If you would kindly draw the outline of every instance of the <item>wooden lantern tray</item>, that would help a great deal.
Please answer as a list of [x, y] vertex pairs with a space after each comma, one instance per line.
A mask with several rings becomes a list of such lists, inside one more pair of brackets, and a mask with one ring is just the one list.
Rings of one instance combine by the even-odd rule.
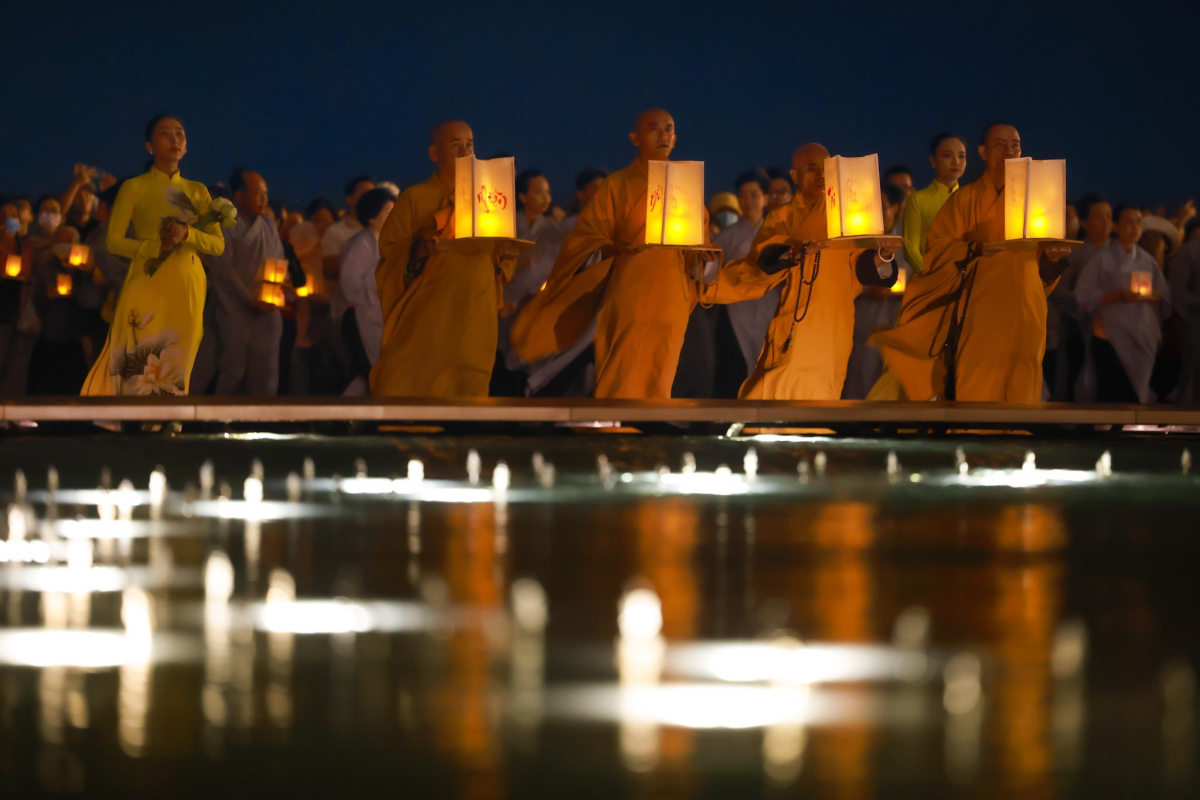
[[871, 235], [869, 236], [843, 236], [815, 242], [809, 244], [810, 249], [852, 250], [859, 249], [876, 249], [885, 245], [900, 245], [904, 242], [902, 236], [888, 235]]
[[1023, 239], [1006, 240], [1001, 242], [989, 243], [1003, 245], [1005, 250], [1010, 251], [1017, 251], [1036, 250], [1039, 244], [1052, 244], [1065, 245], [1075, 249], [1083, 246], [1084, 242], [1080, 240], [1075, 240], [1052, 238], [1021, 238]]
[[465, 237], [453, 239], [439, 239], [437, 248], [466, 255], [496, 255], [502, 244], [507, 246], [506, 249], [524, 252], [532, 249], [537, 245], [534, 241], [516, 238], [500, 237]]

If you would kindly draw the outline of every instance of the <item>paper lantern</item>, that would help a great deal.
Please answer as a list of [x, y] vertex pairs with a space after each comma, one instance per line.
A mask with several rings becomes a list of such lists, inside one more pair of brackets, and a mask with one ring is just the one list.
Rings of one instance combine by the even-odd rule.
[[1140, 296], [1145, 297], [1150, 296], [1153, 292], [1153, 282], [1151, 272], [1147, 271], [1136, 270], [1131, 272], [1131, 291]]
[[68, 262], [69, 266], [79, 268], [88, 265], [91, 259], [91, 255], [90, 248], [85, 245], [72, 245], [68, 258]]
[[476, 159], [473, 155], [456, 159], [455, 194], [455, 238], [516, 238], [515, 162], [511, 157], [486, 160]]
[[280, 284], [284, 283], [287, 277], [287, 271], [288, 263], [286, 259], [274, 258], [265, 258], [263, 268], [263, 280], [268, 283], [276, 284]]
[[896, 266], [897, 274], [896, 281], [891, 288], [891, 292], [897, 294], [901, 294], [905, 291], [907, 284], [907, 280], [909, 271], [907, 267], [901, 266]]
[[9, 254], [6, 259], [4, 271], [5, 277], [15, 279], [23, 280], [25, 276], [23, 275], [24, 269], [23, 260], [21, 256], [16, 254]]
[[847, 236], [879, 236], [885, 233], [884, 228], [878, 162], [877, 154], [872, 154], [864, 157], [852, 158], [837, 156], [825, 159], [824, 174], [827, 211], [827, 232], [830, 239]]
[[282, 307], [286, 304], [282, 286], [274, 283], [264, 282], [261, 286], [259, 297], [258, 299], [264, 304], [275, 307]]
[[648, 165], [648, 179], [646, 225], [646, 244], [656, 245], [701, 246], [705, 244], [704, 221], [704, 162], [694, 161], [650, 161]]
[[68, 296], [72, 295], [73, 289], [73, 279], [70, 274], [60, 273], [57, 277], [55, 290], [59, 296]]
[[1028, 239], [1065, 239], [1066, 197], [1065, 160], [1050, 160], [1040, 161], [1029, 158], [1006, 159], [1005, 170], [1005, 240]]

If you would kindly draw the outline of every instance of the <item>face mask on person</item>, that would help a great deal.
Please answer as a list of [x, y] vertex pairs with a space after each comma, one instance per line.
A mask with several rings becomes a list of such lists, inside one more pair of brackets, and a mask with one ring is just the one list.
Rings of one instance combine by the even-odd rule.
[[56, 257], [61, 261], [65, 263], [69, 260], [72, 248], [72, 243], [55, 243], [52, 249]]
[[6, 226], [7, 232], [11, 235], [16, 235], [20, 230], [21, 224], [19, 219], [15, 217], [10, 217], [6, 219]]
[[730, 210], [724, 210], [717, 213], [715, 216], [717, 223], [721, 229], [727, 228], [738, 221], [739, 217], [737, 213]]
[[54, 212], [42, 212], [37, 219], [42, 232], [47, 234], [52, 233], [62, 224], [62, 214]]

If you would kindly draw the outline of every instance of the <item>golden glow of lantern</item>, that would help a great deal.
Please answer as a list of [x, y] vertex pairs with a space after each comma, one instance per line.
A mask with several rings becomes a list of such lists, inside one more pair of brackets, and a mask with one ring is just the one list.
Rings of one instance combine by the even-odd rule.
[[5, 266], [5, 276], [12, 278], [17, 278], [21, 277], [23, 268], [22, 256], [11, 254], [7, 256]]
[[71, 296], [73, 289], [73, 280], [71, 274], [57, 274], [56, 287], [56, 291], [59, 296]]
[[259, 299], [265, 304], [277, 307], [281, 307], [285, 304], [283, 290], [282, 286], [277, 284], [264, 282], [261, 287]]
[[276, 284], [281, 284], [286, 280], [287, 272], [287, 259], [267, 258], [264, 261], [263, 275], [266, 282]]
[[515, 160], [511, 157], [482, 160], [469, 155], [456, 159], [455, 188], [455, 238], [481, 237], [486, 238], [516, 238]]
[[305, 285], [296, 287], [295, 292], [297, 297], [300, 298], [308, 297], [312, 294], [311, 285], [307, 283]]
[[80, 267], [89, 263], [91, 255], [89, 246], [84, 245], [72, 245], [68, 260], [71, 267]]
[[903, 266], [897, 266], [897, 276], [896, 281], [891, 288], [891, 293], [901, 294], [905, 291], [907, 284], [908, 272], [908, 268]]
[[647, 213], [646, 218], [646, 244], [691, 246], [704, 245], [704, 161], [649, 161], [648, 167]]
[[1150, 296], [1153, 290], [1152, 274], [1148, 271], [1136, 270], [1131, 272], [1131, 291], [1136, 294], [1143, 297]]
[[1066, 200], [1065, 177], [1065, 160], [1035, 160], [1027, 158], [1006, 159], [1005, 170], [1005, 239], [1010, 240], [1032, 238], [1065, 239], [1065, 216]]
[[827, 234], [830, 239], [845, 236], [874, 236], [885, 235], [877, 154], [855, 158], [836, 156], [825, 159], [824, 172], [827, 219]]

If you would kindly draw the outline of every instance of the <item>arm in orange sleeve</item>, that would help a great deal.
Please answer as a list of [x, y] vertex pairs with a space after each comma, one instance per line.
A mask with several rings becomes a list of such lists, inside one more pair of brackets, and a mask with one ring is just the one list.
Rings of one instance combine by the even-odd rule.
[[935, 216], [927, 235], [924, 258], [927, 274], [931, 274], [940, 269], [954, 268], [955, 264], [965, 259], [972, 243], [965, 238], [969, 229], [965, 211], [966, 204], [970, 201], [969, 193], [961, 190], [951, 196]]
[[416, 228], [415, 212], [412, 191], [405, 191], [398, 198], [381, 231], [379, 240], [380, 260], [376, 268], [377, 292], [384, 318], [388, 318], [390, 309], [398, 302], [407, 284], [407, 269]]

